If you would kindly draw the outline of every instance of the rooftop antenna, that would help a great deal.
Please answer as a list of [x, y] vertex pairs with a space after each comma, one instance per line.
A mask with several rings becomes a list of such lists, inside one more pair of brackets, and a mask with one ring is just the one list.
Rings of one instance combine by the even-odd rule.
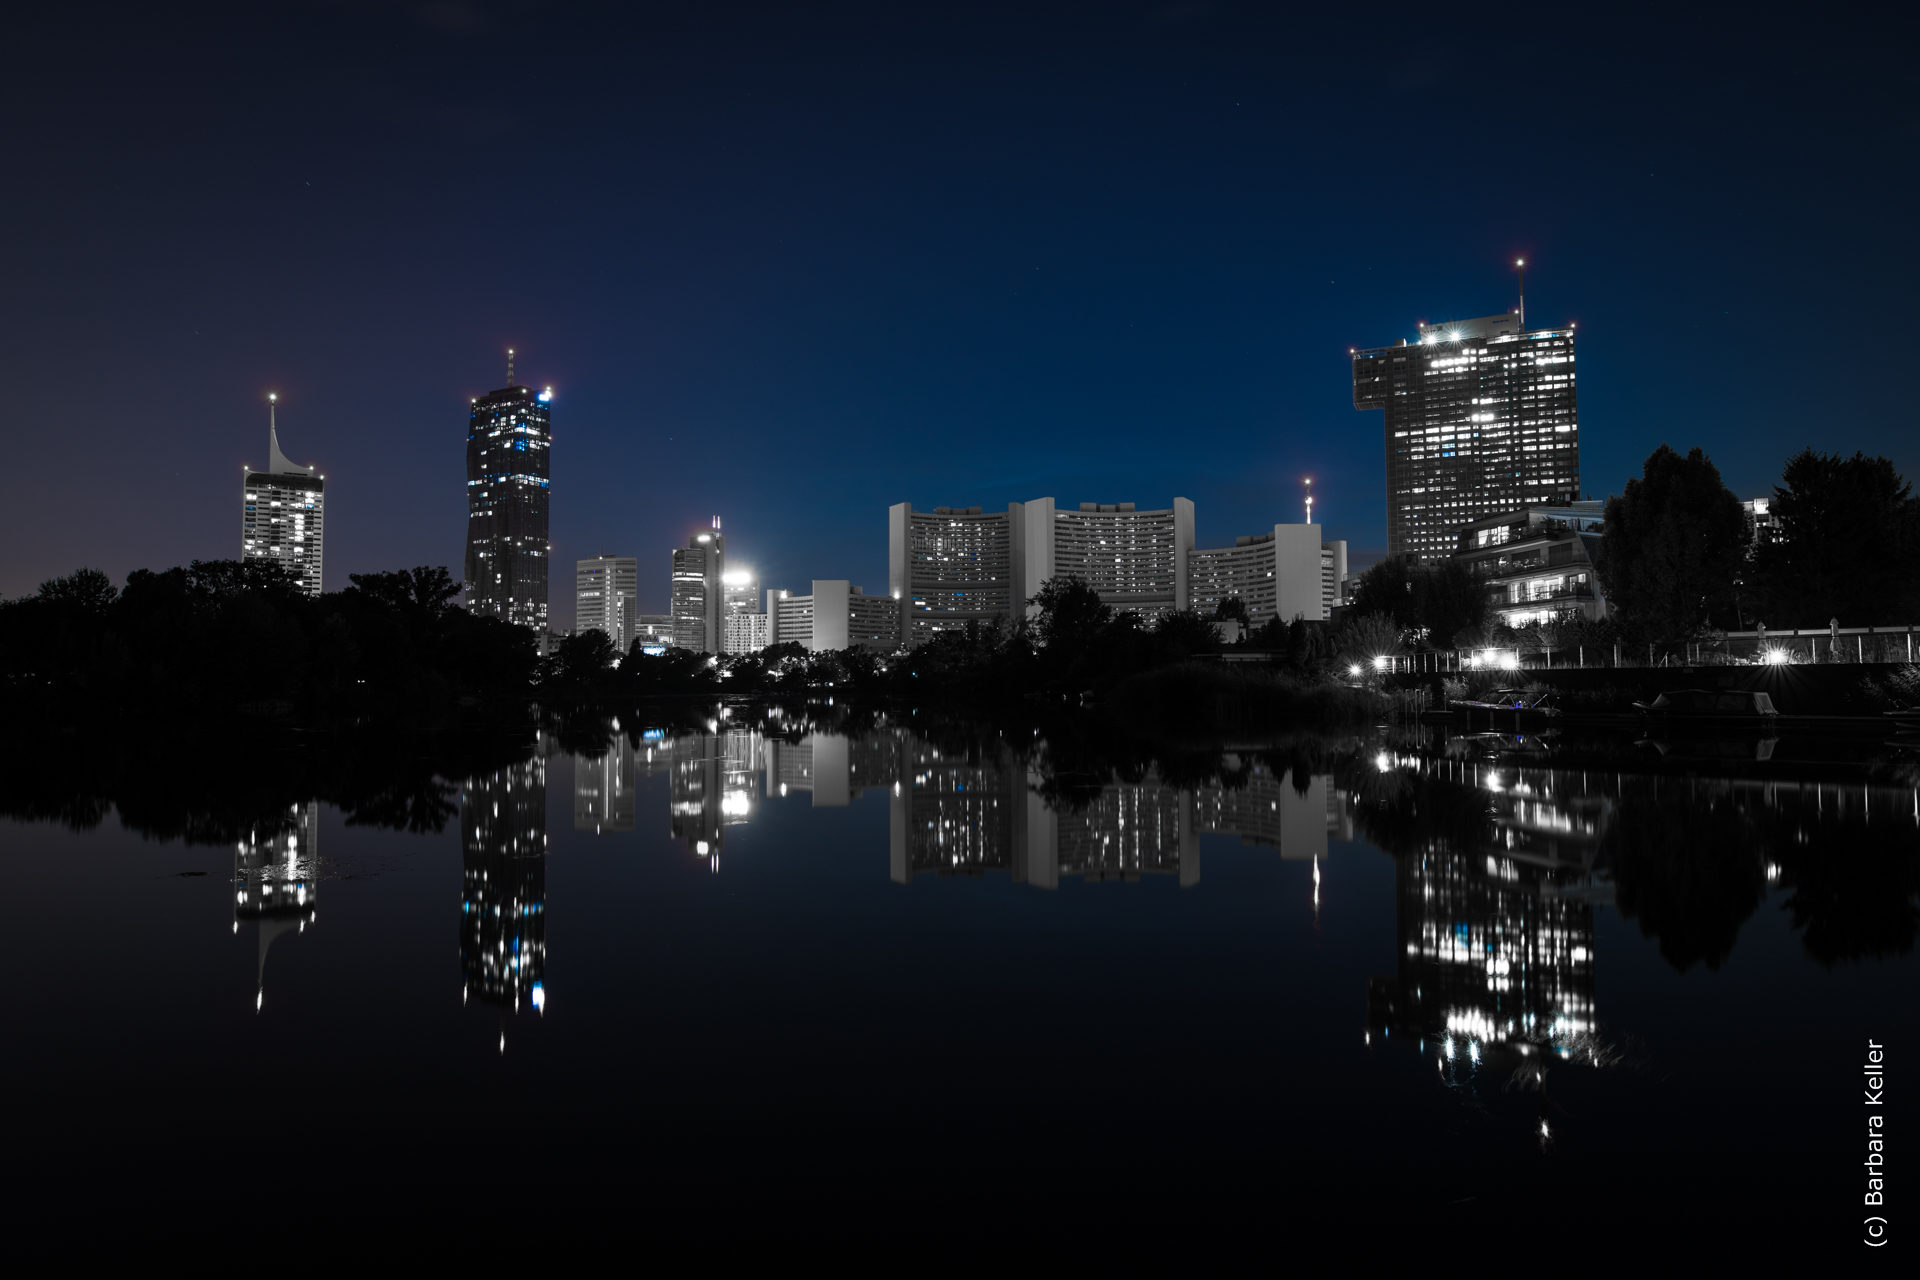
[[1313, 521], [1313, 506], [1314, 500], [1311, 489], [1311, 477], [1305, 478], [1306, 494], [1305, 502], [1306, 512], [1306, 523], [1310, 525]]
[[1524, 299], [1524, 271], [1525, 263], [1523, 258], [1516, 260], [1516, 269], [1519, 275], [1519, 305], [1518, 310], [1520, 331], [1525, 332]]
[[514, 349], [508, 347], [507, 352], [507, 387], [510, 389], [515, 385], [513, 364], [514, 358]]
[[712, 516], [712, 528], [717, 531], [721, 529], [721, 518], [717, 515]]

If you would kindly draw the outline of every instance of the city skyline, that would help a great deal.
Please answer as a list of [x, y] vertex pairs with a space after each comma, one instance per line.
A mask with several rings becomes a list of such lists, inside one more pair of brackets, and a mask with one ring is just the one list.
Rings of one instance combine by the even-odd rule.
[[[1325, 535], [1363, 554], [1386, 547], [1379, 425], [1352, 411], [1347, 350], [1418, 337], [1418, 322], [1503, 313], [1514, 301], [1513, 260], [1526, 258], [1529, 323], [1579, 324], [1583, 489], [1616, 494], [1658, 443], [1704, 447], [1742, 497], [1760, 497], [1805, 444], [1858, 448], [1920, 475], [1920, 433], [1895, 379], [1843, 379], [1853, 331], [1894, 332], [1920, 262], [1882, 210], [1901, 208], [1912, 139], [1852, 54], [1829, 63], [1756, 29], [1680, 24], [1655, 45], [1569, 39], [1559, 20], [1467, 41], [1435, 12], [1395, 25], [1360, 56], [1332, 14], [1303, 20], [1224, 5], [1162, 20], [1149, 13], [901, 12], [874, 26], [850, 16], [762, 15], [770, 33], [723, 57], [726, 17], [621, 15], [586, 48], [548, 12], [456, 31], [404, 10], [337, 17], [353, 33], [320, 40], [292, 13], [241, 26], [130, 17], [142, 59], [84, 57], [77, 16], [36, 15], [46, 52], [15, 86], [45, 111], [3, 144], [31, 185], [1, 216], [24, 254], [4, 342], [23, 421], [19, 486], [0, 507], [0, 592], [13, 597], [84, 563], [111, 574], [231, 555], [230, 478], [253, 449], [256, 397], [271, 388], [300, 409], [297, 453], [333, 481], [325, 585], [398, 565], [463, 563], [449, 533], [466, 516], [445, 434], [503, 347], [515, 346], [565, 406], [552, 551], [563, 566], [600, 550], [671, 546], [715, 510], [768, 583], [830, 576], [885, 587], [866, 502], [1007, 504], [1037, 493], [1195, 500], [1209, 547], [1292, 516], [1299, 477], [1312, 474]], [[1499, 172], [1375, 144], [1450, 103], [1478, 100], [1516, 66], [1541, 108], [1507, 116]], [[584, 63], [536, 97], [503, 101], [471, 69], [527, 45], [573, 48]], [[475, 194], [506, 153], [543, 171], [552, 218]], [[134, 521], [156, 476], [177, 494], [158, 528]], [[788, 538], [783, 505], [801, 491], [824, 516]], [[1769, 354], [1786, 318], [1839, 316], [1848, 323], [1793, 325], [1794, 359]], [[655, 77], [626, 55], [642, 47], [675, 71]], [[383, 98], [337, 97], [353, 83], [386, 85]], [[643, 611], [667, 607], [647, 581]]]

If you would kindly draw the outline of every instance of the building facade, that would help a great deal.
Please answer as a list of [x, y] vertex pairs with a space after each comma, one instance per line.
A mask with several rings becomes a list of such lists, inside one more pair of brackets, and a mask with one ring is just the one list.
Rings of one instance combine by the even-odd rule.
[[1080, 503], [1077, 511], [1060, 510], [1052, 497], [1023, 503], [1022, 594], [1029, 598], [1050, 578], [1076, 576], [1093, 588], [1104, 603], [1118, 611], [1133, 610], [1149, 621], [1166, 612], [1189, 607], [1188, 575], [1190, 555], [1194, 547], [1194, 506], [1190, 500], [1176, 497], [1169, 509], [1141, 511], [1132, 503]]
[[[1595, 622], [1607, 617], [1608, 607], [1595, 567], [1604, 525], [1604, 502], [1593, 500], [1550, 506], [1527, 507], [1483, 518], [1458, 531], [1455, 558], [1465, 563], [1486, 588], [1491, 606], [1504, 626], [1521, 627], [1549, 623], [1562, 614], [1576, 611]], [[1437, 637], [1443, 645], [1451, 638]]]
[[1324, 622], [1338, 602], [1338, 585], [1345, 572], [1346, 542], [1323, 542], [1318, 524], [1279, 524], [1268, 533], [1239, 537], [1232, 548], [1200, 549], [1190, 552], [1188, 581], [1191, 608], [1204, 615], [1211, 615], [1230, 598], [1239, 598], [1246, 607], [1248, 628], [1257, 628], [1276, 618], [1285, 623], [1297, 618]]
[[1384, 410], [1388, 507], [1388, 554], [1428, 562], [1453, 555], [1460, 526], [1534, 503], [1565, 504], [1580, 498], [1579, 439], [1573, 328], [1525, 331], [1517, 314], [1420, 325], [1418, 342], [1352, 352], [1353, 393], [1356, 410]]
[[545, 634], [548, 620], [549, 520], [550, 388], [536, 395], [531, 388], [514, 384], [510, 360], [508, 386], [471, 401], [467, 450], [469, 521], [465, 568], [469, 610], [479, 616], [495, 617]]
[[607, 635], [619, 653], [624, 654], [637, 636], [637, 558], [602, 555], [576, 562], [576, 632], [595, 630]]
[[772, 643], [797, 643], [811, 652], [861, 647], [890, 651], [899, 645], [899, 619], [897, 605], [891, 596], [869, 596], [847, 580], [814, 580], [810, 594], [802, 596], [778, 589], [768, 591]]
[[742, 567], [726, 569], [723, 579], [722, 651], [728, 653], [744, 653], [757, 651], [771, 643], [771, 619], [764, 613], [759, 576], [753, 570]]
[[672, 552], [671, 608], [674, 646], [702, 652], [720, 652], [723, 641], [723, 578], [725, 570], [725, 542], [717, 515], [711, 530], [690, 536], [687, 546]]
[[980, 507], [936, 507], [930, 512], [915, 511], [911, 504], [899, 503], [889, 509], [889, 591], [899, 608], [899, 632], [910, 646], [924, 643], [943, 630], [963, 630], [999, 618], [1008, 618], [1025, 594], [1016, 584], [1016, 553], [1023, 531], [1023, 504], [1013, 503], [1006, 512], [986, 512]]
[[324, 541], [324, 478], [312, 467], [290, 463], [279, 450], [275, 420], [276, 396], [270, 396], [269, 466], [263, 473], [244, 468], [243, 490], [242, 560], [261, 560], [280, 565], [297, 576], [303, 590], [315, 598], [321, 594]]
[[729, 613], [725, 617], [724, 652], [731, 654], [756, 652], [772, 644], [772, 618], [766, 613]]

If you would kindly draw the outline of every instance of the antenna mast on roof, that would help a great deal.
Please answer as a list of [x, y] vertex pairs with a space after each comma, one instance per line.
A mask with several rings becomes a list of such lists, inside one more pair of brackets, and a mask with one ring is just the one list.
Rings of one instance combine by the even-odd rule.
[[1525, 332], [1524, 303], [1524, 259], [1516, 259], [1516, 269], [1519, 275], [1519, 305], [1518, 310], [1520, 331]]
[[1306, 523], [1310, 525], [1313, 521], [1313, 506], [1314, 500], [1311, 489], [1311, 478], [1307, 477], [1305, 481], [1306, 491], [1305, 506], [1306, 510]]
[[712, 528], [717, 531], [721, 529], [721, 517], [715, 514], [712, 518]]
[[513, 363], [514, 359], [514, 350], [508, 347], [507, 352], [507, 386], [510, 390], [515, 384]]

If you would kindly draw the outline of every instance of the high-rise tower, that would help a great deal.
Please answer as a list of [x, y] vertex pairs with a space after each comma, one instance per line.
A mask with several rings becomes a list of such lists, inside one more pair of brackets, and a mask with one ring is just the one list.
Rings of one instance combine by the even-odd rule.
[[548, 621], [550, 387], [536, 395], [531, 388], [513, 383], [512, 351], [508, 351], [508, 386], [472, 400], [467, 448], [469, 523], [465, 568], [469, 610], [477, 615], [497, 617], [544, 634]]
[[1451, 557], [1459, 527], [1480, 518], [1540, 503], [1564, 504], [1580, 497], [1579, 445], [1573, 327], [1526, 331], [1518, 313], [1420, 326], [1416, 343], [1352, 352], [1354, 405], [1358, 410], [1385, 409], [1388, 553], [1426, 561]]
[[269, 395], [269, 468], [262, 473], [244, 469], [242, 559], [268, 560], [296, 573], [307, 595], [321, 595], [324, 521], [324, 479], [313, 467], [290, 463], [279, 450], [275, 417], [277, 395]]
[[714, 516], [712, 530], [690, 536], [687, 547], [672, 551], [671, 610], [674, 646], [717, 654], [724, 649], [724, 618], [723, 577], [725, 570], [725, 539], [720, 530], [720, 517]]

